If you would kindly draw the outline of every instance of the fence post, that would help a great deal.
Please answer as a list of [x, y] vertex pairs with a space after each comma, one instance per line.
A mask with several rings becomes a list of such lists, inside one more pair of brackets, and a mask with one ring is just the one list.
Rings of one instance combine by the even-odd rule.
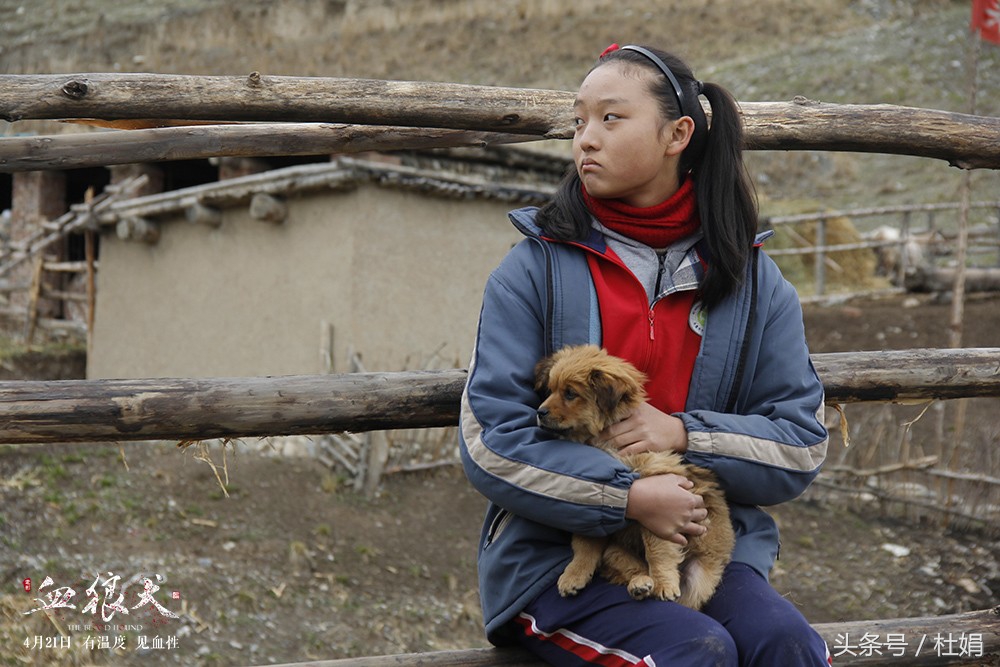
[[825, 259], [826, 231], [826, 217], [821, 215], [818, 220], [814, 244], [815, 255], [815, 292], [816, 296], [823, 296], [825, 293]]
[[996, 262], [998, 267], [1000, 267], [1000, 206], [998, 206], [997, 211], [997, 257]]
[[905, 286], [906, 274], [908, 266], [908, 256], [907, 249], [909, 244], [911, 211], [905, 211], [902, 213], [900, 243], [898, 250], [899, 254], [899, 261], [897, 267], [897, 286]]

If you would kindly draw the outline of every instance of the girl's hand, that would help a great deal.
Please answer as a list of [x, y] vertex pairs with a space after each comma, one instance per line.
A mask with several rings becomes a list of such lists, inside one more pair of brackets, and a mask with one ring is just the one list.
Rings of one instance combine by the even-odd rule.
[[645, 401], [633, 411], [631, 415], [624, 420], [607, 428], [600, 436], [607, 441], [621, 454], [631, 454], [649, 451], [672, 451], [680, 453], [687, 451], [687, 433], [682, 420], [659, 410]]
[[704, 534], [707, 529], [699, 523], [707, 517], [707, 513], [702, 496], [692, 493], [693, 483], [684, 476], [673, 474], [668, 474], [636, 479], [629, 491], [626, 510], [626, 517], [635, 520], [660, 538], [674, 542], [682, 546], [687, 544], [687, 535], [696, 536]]

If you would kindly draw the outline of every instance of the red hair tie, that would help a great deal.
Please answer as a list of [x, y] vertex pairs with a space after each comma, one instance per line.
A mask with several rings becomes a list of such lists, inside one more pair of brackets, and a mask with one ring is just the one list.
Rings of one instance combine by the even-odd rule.
[[616, 43], [614, 43], [609, 46], [600, 54], [599, 59], [614, 51], [618, 50], [621, 47]]

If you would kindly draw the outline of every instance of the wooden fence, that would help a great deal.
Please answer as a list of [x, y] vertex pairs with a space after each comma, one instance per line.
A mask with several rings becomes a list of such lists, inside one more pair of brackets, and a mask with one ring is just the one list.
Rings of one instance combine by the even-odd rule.
[[[227, 155], [281, 155], [352, 150], [352, 142], [388, 150], [416, 140], [422, 147], [568, 137], [571, 133], [572, 93], [444, 84], [261, 76], [255, 72], [246, 78], [115, 74], [0, 76], [0, 117], [9, 120], [56, 118], [140, 119], [134, 125], [160, 128], [130, 133], [98, 133], [76, 137], [0, 138], [0, 171], [47, 169]], [[35, 382], [0, 383], [0, 443], [79, 442], [163, 439], [190, 440], [221, 437], [373, 430], [455, 424], [465, 374], [451, 371], [261, 378]], [[888, 106], [829, 105], [798, 99], [788, 103], [745, 103], [741, 106], [751, 149], [856, 151], [907, 154], [942, 159], [962, 168], [1000, 168], [1000, 120], [939, 111]], [[877, 401], [1000, 395], [1000, 348], [814, 355], [830, 402]], [[875, 632], [976, 635], [979, 652], [958, 657], [929, 652], [919, 657], [841, 653], [837, 664], [892, 665], [991, 664], [1000, 654], [1000, 607], [973, 613], [929, 618], [817, 625], [833, 649], [846, 634]], [[316, 665], [507, 665], [535, 663], [518, 651], [474, 650], [309, 663]], [[385, 127], [376, 132], [314, 123], [358, 123]], [[177, 118], [209, 123], [178, 129]], [[280, 128], [258, 124], [284, 121]]]
[[[263, 76], [255, 72], [246, 77], [137, 74], [0, 75], [0, 118], [13, 122], [34, 119], [77, 119], [128, 120], [122, 127], [148, 127], [149, 131], [3, 139], [0, 143], [0, 171], [54, 169], [217, 156], [299, 155], [358, 151], [352, 144], [365, 143], [363, 150], [399, 148], [417, 140], [420, 147], [469, 145], [573, 136], [572, 92], [439, 83], [305, 77]], [[789, 102], [744, 102], [740, 104], [750, 150], [820, 150], [902, 154], [941, 159], [961, 168], [1000, 168], [1000, 118], [890, 105], [839, 105], [796, 98]]]

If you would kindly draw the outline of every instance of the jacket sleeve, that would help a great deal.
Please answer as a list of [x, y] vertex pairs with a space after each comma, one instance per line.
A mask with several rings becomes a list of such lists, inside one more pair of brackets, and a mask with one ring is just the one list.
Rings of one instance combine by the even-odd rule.
[[489, 278], [485, 290], [476, 343], [461, 406], [460, 453], [465, 471], [472, 485], [496, 505], [528, 519], [574, 533], [593, 535], [607, 535], [624, 527], [627, 493], [636, 476], [610, 455], [584, 444], [556, 439], [536, 424], [536, 411], [540, 401], [534, 390], [534, 367], [545, 352], [545, 311], [550, 286], [546, 278], [545, 249], [534, 239], [520, 242]]
[[782, 278], [773, 262], [763, 256], [764, 271], [751, 340], [756, 342], [749, 346], [742, 380], [733, 413], [696, 409], [677, 415], [683, 420], [688, 431], [688, 461], [715, 472], [728, 499], [733, 502], [755, 505], [774, 505], [800, 496], [818, 474], [826, 455], [828, 434], [823, 422], [824, 398], [823, 386], [812, 364], [806, 343], [800, 303], [793, 287]]

